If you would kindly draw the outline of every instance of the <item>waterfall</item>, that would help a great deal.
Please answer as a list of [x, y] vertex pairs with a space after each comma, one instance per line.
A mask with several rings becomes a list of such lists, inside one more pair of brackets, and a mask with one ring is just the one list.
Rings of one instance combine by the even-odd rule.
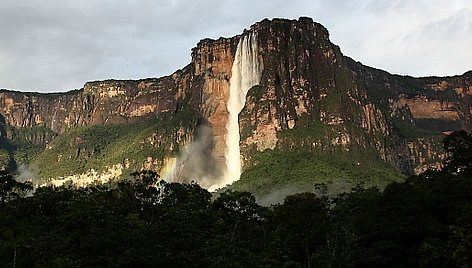
[[[207, 138], [214, 135], [207, 130], [201, 129], [196, 133], [200, 133], [179, 158], [175, 158], [167, 163], [161, 171], [162, 175], [165, 180], [175, 181], [184, 178], [195, 180], [201, 185], [211, 191], [215, 190], [240, 179], [241, 172], [240, 151], [239, 145], [240, 141], [239, 124], [238, 116], [245, 105], [246, 95], [249, 90], [254, 86], [260, 84], [261, 74], [261, 70], [258, 57], [257, 35], [253, 32], [244, 34], [239, 41], [231, 71], [232, 73], [230, 81], [229, 96], [227, 103], [228, 117], [228, 121], [226, 127], [226, 146], [225, 157], [226, 167], [221, 170], [212, 166], [211, 152], [205, 151], [209, 148], [212, 148], [212, 141]], [[178, 177], [186, 165], [192, 173], [187, 175]]]
[[246, 95], [250, 88], [260, 83], [261, 73], [258, 56], [257, 35], [253, 32], [243, 36], [239, 41], [234, 61], [232, 67], [232, 75], [230, 80], [229, 97], [227, 104], [227, 108], [229, 113], [227, 126], [225, 159], [226, 161], [226, 171], [223, 180], [219, 183], [221, 187], [233, 182], [239, 180], [241, 173], [240, 147], [239, 149], [240, 137], [238, 116], [245, 104]]
[[55, 108], [54, 111], [51, 123], [51, 130], [54, 131], [55, 131], [54, 126], [55, 128], [56, 117], [57, 111]]

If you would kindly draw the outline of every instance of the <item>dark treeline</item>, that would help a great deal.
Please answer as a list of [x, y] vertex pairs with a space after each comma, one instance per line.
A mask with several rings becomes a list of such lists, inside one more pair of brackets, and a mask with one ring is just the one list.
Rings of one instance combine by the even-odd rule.
[[158, 179], [157, 173], [148, 172], [134, 173], [134, 180], [124, 181], [112, 187], [98, 186], [86, 188], [39, 188], [33, 196], [25, 197], [30, 185], [16, 182], [5, 172], [0, 177], [0, 267], [250, 267], [472, 267], [472, 136], [464, 132], [456, 132], [445, 139], [444, 143], [447, 154], [442, 171], [431, 171], [408, 178], [405, 182], [391, 184], [382, 191], [372, 188], [357, 187], [350, 192], [331, 199], [325, 196], [305, 193], [288, 196], [283, 204], [267, 207], [258, 205], [251, 193], [227, 191], [212, 201], [212, 194], [195, 184], [160, 183], [160, 187], [154, 187]]

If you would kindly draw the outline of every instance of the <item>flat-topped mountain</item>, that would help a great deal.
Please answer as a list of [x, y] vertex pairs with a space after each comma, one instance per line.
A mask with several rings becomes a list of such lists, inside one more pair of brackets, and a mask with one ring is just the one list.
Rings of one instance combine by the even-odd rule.
[[432, 77], [418, 78], [396, 75], [366, 66], [343, 55], [339, 47], [330, 42], [328, 30], [308, 17], [297, 20], [276, 19], [259, 21], [237, 36], [215, 40], [202, 39], [192, 51], [192, 60], [190, 64], [166, 77], [137, 80], [114, 80], [87, 82], [81, 90], [52, 94], [28, 93], [0, 90], [0, 131], [1, 137], [0, 164], [13, 170], [25, 163], [37, 171], [36, 178], [53, 179], [60, 184], [70, 179], [78, 184], [110, 180], [126, 175], [135, 170], [148, 169], [157, 170], [164, 178], [180, 181], [196, 181], [213, 190], [236, 181], [235, 187], [256, 192], [264, 192], [289, 185], [296, 188], [312, 187], [316, 182], [331, 185], [352, 185], [360, 182], [371, 185], [382, 185], [386, 182], [399, 179], [405, 174], [417, 173], [437, 164], [442, 156], [441, 139], [445, 133], [460, 129], [471, 130], [472, 71], [452, 77]]

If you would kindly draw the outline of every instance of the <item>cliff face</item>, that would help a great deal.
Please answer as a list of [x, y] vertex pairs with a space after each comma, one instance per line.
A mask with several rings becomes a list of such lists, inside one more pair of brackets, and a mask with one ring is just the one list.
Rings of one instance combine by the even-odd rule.
[[10, 126], [15, 127], [26, 127], [43, 126], [57, 133], [61, 133], [70, 128], [87, 125], [106, 124], [117, 124], [126, 123], [134, 118], [150, 114], [157, 114], [170, 111], [176, 111], [182, 104], [185, 94], [183, 89], [188, 87], [185, 70], [163, 78], [132, 81], [118, 81], [112, 80], [86, 83], [83, 89], [64, 93], [45, 94], [16, 92], [2, 90], [0, 94], [1, 112]]
[[193, 79], [200, 81], [199, 87], [196, 91], [201, 93], [201, 98], [199, 107], [199, 111], [202, 117], [206, 119], [212, 126], [215, 139], [214, 155], [224, 164], [226, 126], [228, 117], [227, 103], [229, 96], [229, 90], [232, 66], [236, 49], [240, 37], [227, 39], [223, 38], [216, 40], [205, 39], [199, 42], [192, 52]]
[[[270, 150], [284, 151], [303, 148], [322, 154], [342, 155], [359, 159], [359, 155], [368, 154], [405, 173], [417, 172], [441, 159], [440, 141], [443, 132], [461, 129], [471, 130], [472, 124], [470, 101], [472, 93], [472, 72], [453, 77], [416, 78], [392, 75], [386, 72], [365, 66], [344, 56], [338, 47], [330, 42], [327, 29], [307, 18], [297, 20], [264, 20], [253, 25], [239, 36], [215, 40], [205, 39], [199, 42], [192, 52], [192, 62], [183, 69], [163, 78], [119, 81], [113, 80], [86, 83], [82, 89], [65, 93], [45, 94], [0, 90], [0, 117], [5, 123], [0, 125], [0, 134], [10, 139], [25, 140], [45, 147], [64, 133], [77, 127], [111, 125], [129, 125], [151, 118], [165, 119], [170, 116], [187, 112], [196, 114], [200, 121], [211, 127], [212, 141], [208, 143], [212, 156], [219, 165], [224, 165], [228, 117], [228, 103], [233, 66], [238, 44], [242, 37], [251, 33], [257, 35], [257, 59], [262, 71], [259, 84], [250, 89], [246, 97], [246, 104], [239, 118], [243, 167], [251, 166], [252, 157], [259, 152]], [[152, 143], [153, 148], [169, 148], [161, 142], [148, 137], [141, 144]], [[159, 160], [150, 159], [160, 165], [174, 161], [161, 155]], [[173, 143], [173, 148], [190, 142], [190, 137]], [[42, 129], [42, 135], [35, 134], [38, 129]], [[125, 158], [118, 161], [123, 165]], [[150, 155], [143, 155], [144, 160]]]
[[407, 116], [407, 112], [415, 124], [427, 130], [436, 131], [448, 131], [458, 129], [470, 130], [472, 126], [471, 117], [471, 108], [469, 103], [472, 92], [471, 84], [472, 72], [468, 72], [460, 76], [448, 77], [436, 77], [416, 78], [405, 76], [391, 75], [383, 71], [364, 66], [349, 59], [349, 66], [357, 75], [361, 83], [363, 83], [372, 99], [378, 102], [383, 103], [389, 102], [389, 110], [396, 115], [400, 115]]
[[[471, 71], [461, 76], [447, 77], [414, 78], [393, 75], [363, 65], [343, 56], [339, 48], [330, 42], [328, 32], [323, 26], [312, 22], [310, 18], [302, 18], [298, 21], [276, 20], [257, 23], [250, 29], [258, 34], [261, 61], [264, 67], [260, 86], [253, 94], [249, 93], [246, 109], [241, 117], [242, 132], [246, 134], [243, 141], [246, 151], [253, 149], [260, 150], [299, 146], [307, 146], [327, 152], [343, 151], [358, 153], [373, 147], [381, 159], [400, 171], [407, 173], [414, 173], [424, 170], [426, 166], [436, 165], [442, 157], [441, 139], [443, 133], [461, 129], [471, 130]], [[297, 140], [291, 135], [308, 128], [313, 131]]]
[[[416, 152], [409, 149], [408, 142], [393, 123], [392, 112], [380, 100], [376, 99], [374, 90], [363, 82], [356, 69], [349, 64], [350, 60], [342, 55], [339, 48], [331, 43], [326, 29], [307, 18], [303, 18], [298, 21], [277, 20], [271, 21], [263, 21], [250, 28], [258, 33], [261, 60], [264, 67], [260, 87], [254, 88], [255, 92], [249, 93], [246, 108], [241, 116], [241, 124], [244, 152], [277, 148], [282, 149], [304, 147], [328, 153], [361, 153], [369, 148], [374, 149], [382, 160], [387, 162], [398, 170], [408, 173], [413, 171], [414, 165], [421, 164], [414, 161]], [[407, 115], [412, 114], [407, 106], [402, 104], [400, 100], [407, 100], [401, 93], [389, 92], [397, 97], [397, 105]], [[413, 122], [405, 122], [413, 127]], [[402, 122], [410, 118], [405, 117]]]
[[470, 131], [472, 126], [471, 117], [472, 112], [470, 105], [472, 93], [471, 87], [472, 81], [471, 72], [452, 77], [434, 77], [416, 78], [405, 76], [392, 75], [384, 71], [368, 67], [348, 59], [348, 66], [355, 74], [359, 83], [364, 87], [371, 101], [376, 103], [383, 108], [383, 113], [389, 117], [395, 135], [403, 140], [401, 148], [397, 146], [392, 149], [397, 150], [404, 147], [405, 141], [408, 148], [406, 156], [412, 172], [417, 173], [423, 171], [429, 166], [438, 166], [437, 162], [443, 159], [441, 139], [443, 134], [462, 129]]

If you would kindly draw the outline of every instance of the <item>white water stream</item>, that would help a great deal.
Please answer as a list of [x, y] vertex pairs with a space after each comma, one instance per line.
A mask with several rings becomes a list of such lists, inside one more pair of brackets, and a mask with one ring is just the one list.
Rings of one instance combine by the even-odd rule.
[[227, 131], [226, 140], [226, 150], [225, 154], [226, 164], [226, 171], [222, 180], [218, 183], [220, 187], [224, 186], [240, 179], [241, 172], [240, 145], [240, 137], [238, 116], [245, 104], [247, 92], [254, 86], [260, 84], [261, 70], [258, 57], [257, 37], [255, 33], [251, 32], [240, 39], [232, 67], [232, 75], [230, 81], [230, 95], [227, 103], [227, 107], [229, 114], [228, 122], [226, 127]]

